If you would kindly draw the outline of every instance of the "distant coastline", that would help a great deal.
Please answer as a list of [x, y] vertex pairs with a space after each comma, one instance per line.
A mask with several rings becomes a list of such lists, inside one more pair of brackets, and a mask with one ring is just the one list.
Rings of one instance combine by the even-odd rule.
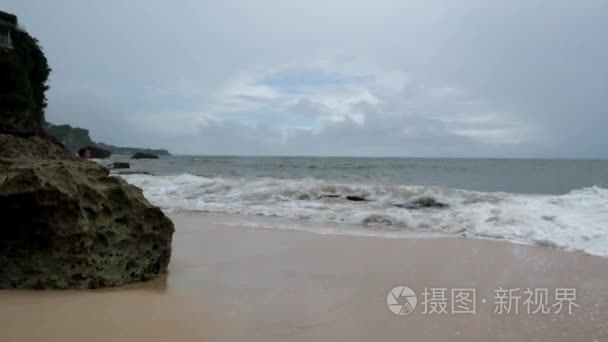
[[152, 149], [148, 148], [128, 147], [123, 147], [111, 145], [100, 142], [95, 145], [97, 146], [106, 149], [112, 152], [112, 154], [123, 155], [132, 155], [136, 153], [144, 153], [157, 155], [161, 156], [169, 156], [172, 154], [168, 150], [164, 149]]
[[55, 125], [47, 122], [44, 128], [46, 132], [61, 142], [69, 150], [73, 153], [77, 153], [80, 148], [88, 146], [94, 146], [108, 151], [113, 154], [124, 155], [131, 155], [137, 153], [147, 153], [162, 156], [167, 156], [171, 155], [169, 151], [165, 149], [157, 149], [134, 147], [125, 147], [117, 146], [101, 142], [96, 142], [91, 139], [89, 134], [89, 130], [78, 127], [73, 127], [67, 124], [61, 125]]

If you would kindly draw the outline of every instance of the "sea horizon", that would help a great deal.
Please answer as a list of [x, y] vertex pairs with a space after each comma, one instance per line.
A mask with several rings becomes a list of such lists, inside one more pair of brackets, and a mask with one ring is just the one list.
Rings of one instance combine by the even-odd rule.
[[[489, 157], [481, 156], [477, 157], [473, 156], [404, 156], [380, 155], [376, 156], [370, 155], [311, 155], [287, 154], [283, 155], [277, 154], [215, 154], [211, 153], [201, 154], [179, 153], [174, 153], [169, 151], [171, 156], [190, 157], [263, 157], [292, 158], [350, 158], [373, 159], [451, 159], [474, 160], [482, 159], [493, 160], [539, 160], [543, 161], [562, 160], [566, 160], [601, 161], [608, 161], [608, 157], [580, 157], [576, 156], [568, 157], [529, 157], [525, 156], [517, 157], [505, 157], [495, 156]], [[117, 156], [131, 156], [131, 154], [113, 154]], [[168, 156], [160, 156], [164, 157]]]

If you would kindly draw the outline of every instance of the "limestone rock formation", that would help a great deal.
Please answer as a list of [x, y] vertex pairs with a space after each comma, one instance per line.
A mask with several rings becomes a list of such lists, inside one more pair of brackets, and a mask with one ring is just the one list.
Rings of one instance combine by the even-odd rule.
[[44, 137], [35, 136], [27, 138], [14, 135], [0, 134], [0, 275], [0, 288], [92, 288], [118, 285], [151, 279], [166, 272], [171, 253], [171, 241], [174, 230], [172, 222], [158, 208], [150, 205], [143, 195], [141, 190], [116, 177], [111, 177], [107, 169], [93, 162], [74, 157], [60, 145]]
[[[0, 288], [92, 288], [118, 285], [151, 279], [165, 273], [170, 259], [173, 225], [160, 209], [149, 204], [139, 189], [126, 183], [123, 179], [109, 176], [108, 170], [94, 162], [75, 157], [58, 140], [47, 135], [43, 129], [47, 82], [50, 71], [46, 58], [36, 39], [23, 30], [14, 28], [11, 32], [14, 48], [0, 48]], [[90, 139], [86, 130], [70, 135], [73, 129], [68, 126], [60, 130], [68, 136], [67, 140], [80, 144], [84, 138]]]

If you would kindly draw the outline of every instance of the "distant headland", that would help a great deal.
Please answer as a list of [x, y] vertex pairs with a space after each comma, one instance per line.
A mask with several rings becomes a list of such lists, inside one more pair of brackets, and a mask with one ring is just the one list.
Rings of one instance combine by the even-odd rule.
[[[110, 175], [109, 169], [96, 162], [75, 156], [72, 152], [77, 145], [98, 145], [91, 141], [87, 130], [66, 125], [56, 126], [46, 123], [45, 110], [47, 105], [46, 92], [49, 88], [48, 79], [51, 69], [38, 40], [20, 26], [15, 15], [0, 11], [0, 214], [3, 223], [0, 232], [0, 289], [19, 288], [94, 288], [116, 286], [158, 278], [167, 273], [174, 227], [171, 221], [160, 208], [152, 205], [146, 200], [141, 189], [127, 183], [124, 179]], [[93, 149], [87, 146], [86, 150], [90, 155]]]
[[144, 153], [165, 156], [171, 155], [167, 149], [155, 149], [132, 147], [122, 147], [104, 143], [102, 142], [95, 142], [90, 138], [89, 131], [86, 129], [65, 124], [61, 125], [55, 125], [47, 122], [44, 126], [46, 132], [61, 142], [70, 152], [75, 153], [81, 148], [91, 146], [100, 148], [108, 151], [112, 154], [125, 155], [132, 155], [136, 153]]

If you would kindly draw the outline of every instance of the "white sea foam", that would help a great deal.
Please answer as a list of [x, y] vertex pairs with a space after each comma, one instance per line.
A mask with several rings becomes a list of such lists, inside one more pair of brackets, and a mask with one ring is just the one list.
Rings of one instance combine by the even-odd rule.
[[[144, 189], [144, 193], [149, 200], [167, 210], [195, 210], [218, 213], [275, 216], [309, 222], [343, 222], [365, 227], [377, 235], [392, 235], [398, 231], [459, 233], [466, 236], [499, 238], [515, 241], [552, 245], [571, 250], [577, 250], [596, 255], [608, 256], [608, 189], [593, 187], [575, 190], [563, 195], [534, 195], [497, 192], [479, 192], [437, 187], [405, 185], [400, 186], [373, 184], [341, 184], [315, 179], [302, 179], [298, 180], [267, 178], [246, 179], [242, 178], [209, 178], [186, 174], [174, 176], [157, 176], [133, 174], [123, 176], [127, 181]], [[443, 208], [408, 209], [401, 207], [426, 196], [449, 206]], [[349, 201], [345, 196], [360, 196], [367, 201]], [[356, 233], [346, 228], [339, 232], [345, 234]]]

